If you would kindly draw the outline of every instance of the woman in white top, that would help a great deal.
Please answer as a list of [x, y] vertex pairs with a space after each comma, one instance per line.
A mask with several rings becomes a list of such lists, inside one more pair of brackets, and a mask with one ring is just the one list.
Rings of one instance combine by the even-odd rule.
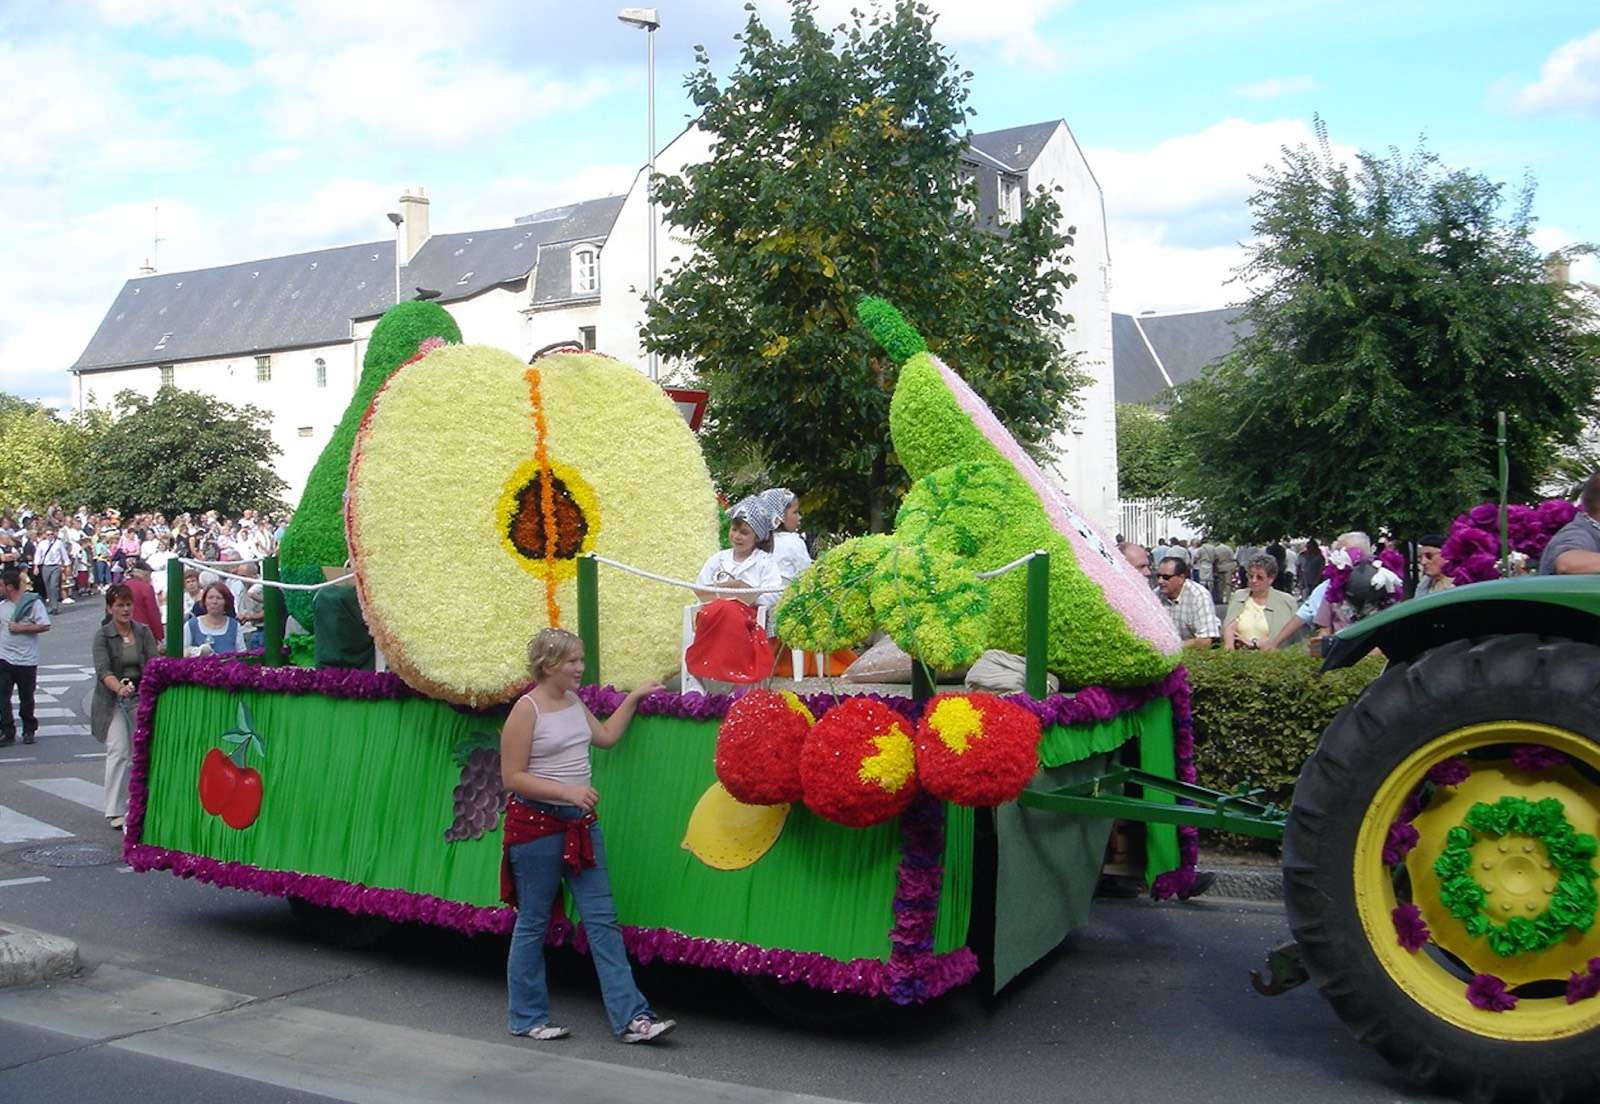
[[786, 488], [777, 487], [763, 492], [761, 497], [768, 505], [771, 515], [777, 519], [772, 536], [772, 551], [781, 581], [785, 587], [812, 565], [812, 558], [799, 531], [801, 519], [797, 496]]
[[623, 1043], [652, 1042], [673, 1028], [674, 1021], [657, 1018], [636, 986], [624, 950], [607, 873], [603, 834], [593, 814], [600, 796], [590, 782], [589, 747], [611, 748], [623, 738], [640, 699], [660, 686], [651, 682], [635, 688], [602, 725], [575, 694], [585, 666], [582, 640], [564, 629], [546, 628], [528, 646], [529, 670], [537, 685], [514, 704], [501, 732], [501, 777], [513, 800], [505, 815], [505, 855], [515, 887], [517, 914], [507, 959], [509, 1033], [541, 1041], [563, 1038], [569, 1031], [551, 1021], [543, 946], [556, 893], [564, 879], [577, 903], [613, 1031]]

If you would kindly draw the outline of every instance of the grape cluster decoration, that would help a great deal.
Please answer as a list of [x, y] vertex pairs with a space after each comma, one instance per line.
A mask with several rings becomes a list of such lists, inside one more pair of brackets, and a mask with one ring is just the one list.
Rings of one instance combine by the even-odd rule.
[[508, 797], [502, 782], [499, 744], [496, 735], [480, 732], [474, 732], [458, 745], [453, 756], [460, 767], [460, 779], [453, 792], [453, 821], [444, 833], [445, 842], [459, 842], [479, 839], [497, 826]]

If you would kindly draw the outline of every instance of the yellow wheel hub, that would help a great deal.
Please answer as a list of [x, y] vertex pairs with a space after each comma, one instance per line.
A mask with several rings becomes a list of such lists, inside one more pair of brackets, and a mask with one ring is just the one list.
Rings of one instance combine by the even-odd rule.
[[[1574, 932], [1544, 951], [1503, 957], [1491, 950], [1486, 939], [1472, 937], [1440, 901], [1440, 883], [1432, 864], [1447, 845], [1445, 837], [1477, 802], [1492, 804], [1508, 794], [1536, 802], [1549, 796], [1560, 800], [1575, 831], [1600, 835], [1600, 788], [1573, 766], [1524, 773], [1504, 759], [1473, 759], [1471, 776], [1457, 786], [1437, 786], [1427, 809], [1412, 820], [1420, 841], [1404, 860], [1412, 895], [1429, 929], [1433, 945], [1464, 963], [1465, 977], [1426, 946], [1413, 954], [1399, 944], [1391, 913], [1398, 904], [1392, 873], [1382, 862], [1383, 844], [1407, 797], [1424, 781], [1429, 769], [1452, 757], [1493, 745], [1541, 744], [1600, 772], [1600, 747], [1581, 735], [1551, 726], [1508, 721], [1464, 727], [1439, 737], [1413, 752], [1381, 784], [1363, 819], [1354, 854], [1354, 889], [1358, 913], [1374, 954], [1397, 985], [1432, 1014], [1463, 1029], [1498, 1040], [1536, 1041], [1575, 1035], [1600, 1025], [1600, 997], [1567, 1005], [1563, 989], [1569, 973], [1586, 971], [1589, 958], [1600, 957], [1600, 922], [1584, 933]], [[1485, 891], [1485, 914], [1500, 924], [1517, 915], [1532, 921], [1548, 907], [1558, 874], [1539, 840], [1513, 833], [1497, 838], [1480, 837], [1472, 849], [1472, 875]], [[1501, 1014], [1474, 1008], [1465, 997], [1467, 980], [1476, 972], [1497, 975], [1511, 987], [1537, 981], [1555, 982], [1548, 996], [1519, 995], [1517, 1007]]]

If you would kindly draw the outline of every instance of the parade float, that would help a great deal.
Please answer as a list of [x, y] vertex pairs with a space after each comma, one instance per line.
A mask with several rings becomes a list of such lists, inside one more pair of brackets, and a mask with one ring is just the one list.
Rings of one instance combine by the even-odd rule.
[[[655, 692], [642, 699], [625, 741], [592, 754], [619, 920], [633, 958], [733, 972], [790, 1009], [850, 997], [912, 1005], [971, 982], [997, 993], [1086, 919], [1114, 817], [1143, 823], [1145, 871], [1156, 898], [1183, 897], [1194, 883], [1197, 826], [1278, 839], [1285, 811], [1194, 786], [1189, 689], [1172, 623], [1105, 533], [1053, 486], [962, 378], [886, 302], [864, 299], [859, 318], [898, 368], [889, 421], [895, 453], [912, 481], [890, 532], [844, 541], [786, 591], [772, 624], [786, 646], [826, 653], [883, 633], [914, 658], [910, 694], [795, 693], [770, 682], [730, 694]], [[695, 439], [667, 397], [633, 368], [595, 353], [560, 348], [525, 363], [501, 351], [463, 344], [414, 310], [379, 322], [384, 346], [330, 449], [346, 478], [315, 482], [323, 535], [297, 550], [297, 587], [349, 560], [362, 614], [389, 670], [287, 665], [277, 563], [263, 565], [271, 589], [265, 655], [153, 661], [140, 691], [125, 856], [131, 866], [289, 899], [296, 909], [486, 933], [509, 931], [515, 916], [500, 900], [499, 724], [526, 681], [522, 645], [543, 625], [573, 627], [587, 644], [583, 701], [604, 718], [634, 685], [678, 669], [686, 580], [718, 545], [716, 496]], [[1420, 621], [1396, 606], [1350, 629], [1329, 662], [1346, 663], [1378, 643], [1396, 664], [1332, 726], [1297, 796], [1286, 853], [1289, 913], [1301, 946], [1276, 953], [1263, 992], [1280, 992], [1311, 973], [1345, 1017], [1418, 1078], [1510, 1100], [1526, 1085], [1503, 1074], [1526, 1057], [1554, 1064], [1526, 1081], [1545, 1099], [1592, 1099], [1600, 988], [1593, 871], [1600, 758], [1591, 739], [1596, 659], [1591, 597], [1586, 643], [1523, 640], [1511, 650], [1469, 646], [1460, 590]], [[994, 647], [1026, 656], [1025, 693], [938, 692], [937, 679]], [[584, 951], [582, 919], [568, 903], [547, 938]], [[1551, 594], [1501, 604], [1523, 618], [1571, 600]], [[330, 508], [343, 519], [337, 542], [324, 525]]]

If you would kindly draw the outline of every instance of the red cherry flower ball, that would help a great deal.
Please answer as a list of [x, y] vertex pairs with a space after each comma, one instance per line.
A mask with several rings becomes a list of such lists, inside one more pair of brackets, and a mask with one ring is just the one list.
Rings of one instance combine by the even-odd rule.
[[757, 689], [744, 694], [728, 710], [718, 732], [715, 756], [715, 772], [723, 786], [737, 801], [749, 805], [774, 805], [799, 801], [802, 796], [800, 769], [801, 749], [814, 723], [813, 715], [793, 692]]
[[986, 693], [942, 694], [930, 700], [916, 731], [916, 756], [919, 781], [934, 796], [964, 806], [993, 806], [1017, 799], [1035, 773], [1042, 727], [1037, 716], [1020, 706]]
[[915, 754], [910, 721], [881, 702], [857, 696], [828, 709], [812, 729], [801, 752], [800, 769], [805, 804], [820, 817], [848, 827], [865, 827], [894, 818], [908, 807], [918, 791]]

